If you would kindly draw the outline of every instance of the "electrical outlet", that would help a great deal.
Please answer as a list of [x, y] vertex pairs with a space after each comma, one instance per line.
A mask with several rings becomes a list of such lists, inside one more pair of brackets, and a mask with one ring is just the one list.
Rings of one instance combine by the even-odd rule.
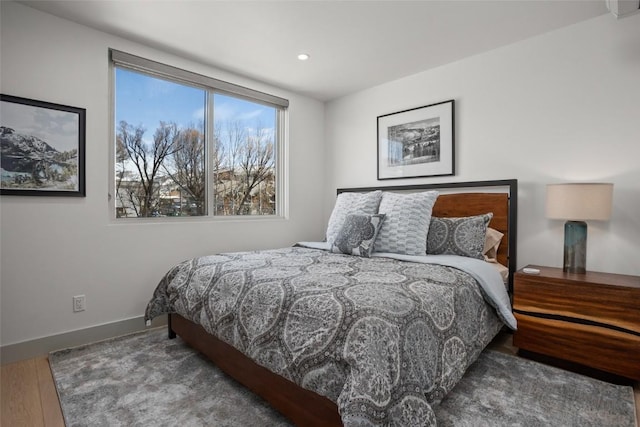
[[73, 297], [73, 312], [78, 312], [85, 311], [86, 307], [86, 300], [85, 295], [78, 295]]

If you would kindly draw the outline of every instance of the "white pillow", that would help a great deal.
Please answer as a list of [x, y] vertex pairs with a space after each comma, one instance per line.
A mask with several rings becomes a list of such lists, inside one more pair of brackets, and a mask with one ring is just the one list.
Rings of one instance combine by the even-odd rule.
[[436, 190], [417, 193], [402, 193], [384, 192], [377, 212], [386, 216], [375, 243], [375, 252], [387, 252], [401, 254], [422, 256], [426, 254], [427, 236], [431, 219], [432, 208], [439, 194]]
[[326, 234], [327, 242], [332, 245], [341, 229], [347, 216], [351, 214], [377, 214], [382, 196], [382, 191], [378, 190], [372, 192], [360, 193], [345, 192], [338, 195], [336, 202], [328, 223]]

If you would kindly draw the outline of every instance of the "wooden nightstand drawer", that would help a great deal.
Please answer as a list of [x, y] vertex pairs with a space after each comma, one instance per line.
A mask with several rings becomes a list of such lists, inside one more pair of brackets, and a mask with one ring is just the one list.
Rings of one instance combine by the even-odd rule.
[[515, 313], [518, 324], [518, 330], [514, 336], [514, 346], [538, 353], [581, 364], [629, 378], [640, 380], [640, 336], [632, 335], [602, 327], [551, 319], [541, 318]]
[[640, 288], [631, 288], [619, 286], [603, 285], [573, 281], [558, 282], [544, 277], [528, 275], [518, 273], [514, 285], [514, 310], [521, 312], [530, 312], [550, 314], [604, 323], [640, 333]]

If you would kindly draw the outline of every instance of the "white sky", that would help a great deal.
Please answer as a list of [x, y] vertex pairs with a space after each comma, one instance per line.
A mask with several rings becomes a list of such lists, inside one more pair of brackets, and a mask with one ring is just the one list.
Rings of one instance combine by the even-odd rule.
[[64, 111], [53, 110], [10, 102], [2, 101], [0, 111], [0, 124], [3, 126], [13, 128], [17, 133], [40, 138], [52, 147], [61, 152], [71, 150], [78, 147], [78, 140], [79, 118], [78, 114]]

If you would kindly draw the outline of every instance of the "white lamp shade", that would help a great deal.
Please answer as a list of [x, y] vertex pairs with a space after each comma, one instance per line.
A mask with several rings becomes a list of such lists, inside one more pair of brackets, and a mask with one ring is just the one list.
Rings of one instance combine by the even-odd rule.
[[607, 220], [611, 217], [613, 190], [613, 184], [609, 183], [569, 183], [565, 184], [553, 184], [547, 185], [546, 214], [548, 218], [580, 221], [591, 220]]

